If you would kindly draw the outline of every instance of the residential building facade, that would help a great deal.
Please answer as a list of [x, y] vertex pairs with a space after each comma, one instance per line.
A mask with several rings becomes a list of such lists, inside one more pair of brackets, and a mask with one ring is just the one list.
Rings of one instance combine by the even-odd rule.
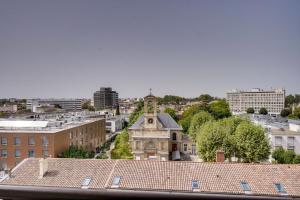
[[1, 170], [12, 168], [25, 158], [32, 157], [57, 157], [72, 145], [77, 146], [89, 151], [96, 151], [96, 148], [105, 142], [105, 119], [94, 118], [92, 119], [72, 119], [71, 121], [64, 119], [57, 121], [36, 121], [18, 120], [14, 121], [4, 120], [6, 121], [0, 120], [0, 141], [1, 139], [0, 150], [1, 154], [0, 161], [0, 166]]
[[117, 107], [118, 105], [118, 94], [115, 90], [114, 92], [111, 87], [101, 87], [100, 90], [95, 92], [94, 95], [94, 107], [97, 109], [113, 109]]
[[259, 113], [260, 108], [266, 108], [269, 114], [279, 115], [282, 109], [284, 109], [285, 95], [285, 90], [283, 89], [277, 89], [266, 91], [265, 91], [261, 89], [253, 89], [249, 91], [234, 90], [229, 92], [227, 92], [227, 100], [229, 104], [231, 112], [234, 114], [246, 113], [247, 108], [253, 108], [255, 112], [255, 113]]

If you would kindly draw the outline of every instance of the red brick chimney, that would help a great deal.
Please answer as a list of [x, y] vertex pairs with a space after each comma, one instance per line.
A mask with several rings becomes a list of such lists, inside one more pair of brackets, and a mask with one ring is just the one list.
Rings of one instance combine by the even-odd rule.
[[216, 162], [224, 162], [225, 160], [225, 155], [223, 150], [217, 150], [216, 153]]

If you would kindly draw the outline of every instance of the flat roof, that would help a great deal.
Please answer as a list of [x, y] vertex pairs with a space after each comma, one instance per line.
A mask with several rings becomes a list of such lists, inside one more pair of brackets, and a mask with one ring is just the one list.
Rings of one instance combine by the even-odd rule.
[[18, 120], [13, 120], [11, 121], [0, 121], [0, 128], [43, 128], [47, 127], [48, 123], [48, 121], [34, 121]]

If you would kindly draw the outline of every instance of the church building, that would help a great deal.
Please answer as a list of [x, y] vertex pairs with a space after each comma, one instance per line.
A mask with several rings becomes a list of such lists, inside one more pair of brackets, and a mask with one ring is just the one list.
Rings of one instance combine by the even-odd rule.
[[[164, 161], [169, 160], [180, 160], [180, 153], [188, 153], [188, 148], [190, 141], [185, 139], [188, 137], [182, 137], [182, 129], [171, 116], [167, 113], [158, 113], [157, 108], [157, 98], [151, 94], [144, 98], [144, 113], [129, 129], [129, 141], [131, 145], [135, 160], [160, 160]], [[185, 144], [182, 143], [186, 140]]]

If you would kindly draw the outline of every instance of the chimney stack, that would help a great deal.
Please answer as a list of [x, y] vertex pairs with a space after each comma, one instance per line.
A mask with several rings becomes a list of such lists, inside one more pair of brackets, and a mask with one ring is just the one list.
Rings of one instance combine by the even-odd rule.
[[48, 160], [43, 158], [39, 160], [39, 177], [40, 179], [43, 178], [46, 173], [47, 173], [48, 169]]
[[225, 154], [223, 150], [217, 150], [216, 153], [216, 162], [224, 162], [225, 160]]

